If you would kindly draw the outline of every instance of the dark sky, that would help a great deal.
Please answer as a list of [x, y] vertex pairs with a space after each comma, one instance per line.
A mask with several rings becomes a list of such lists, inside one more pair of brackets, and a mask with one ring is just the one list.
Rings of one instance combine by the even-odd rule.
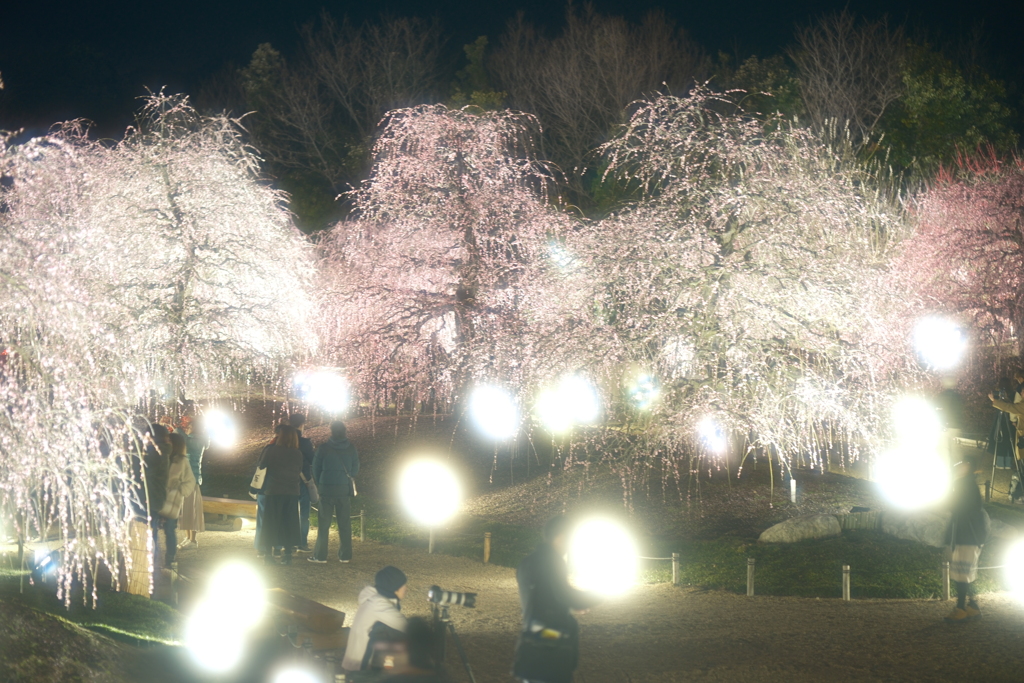
[[[522, 0], [518, 2], [454, 0], [365, 2], [312, 0], [264, 1], [210, 0], [203, 2], [64, 3], [23, 0], [6, 3], [0, 11], [0, 70], [7, 89], [0, 92], [0, 129], [44, 128], [54, 121], [78, 117], [94, 119], [102, 130], [114, 132], [129, 122], [137, 98], [148, 87], [190, 92], [227, 61], [243, 66], [259, 42], [270, 42], [286, 52], [296, 43], [297, 27], [315, 17], [323, 7], [339, 18], [345, 14], [358, 21], [384, 13], [439, 18], [457, 47], [481, 35], [497, 36], [509, 18], [521, 9], [530, 20], [557, 30], [566, 6], [557, 0]], [[988, 58], [986, 68], [1013, 85], [1024, 82], [1024, 2], [987, 0], [928, 2], [924, 0], [787, 0], [774, 2], [750, 0], [594, 0], [598, 10], [637, 19], [648, 10], [660, 6], [708, 50], [766, 55], [777, 52], [790, 42], [794, 25], [847, 6], [856, 14], [874, 19], [886, 13], [895, 23], [906, 22], [913, 29], [956, 41], [980, 25]], [[1020, 107], [1020, 96], [1015, 94], [1013, 104]]]

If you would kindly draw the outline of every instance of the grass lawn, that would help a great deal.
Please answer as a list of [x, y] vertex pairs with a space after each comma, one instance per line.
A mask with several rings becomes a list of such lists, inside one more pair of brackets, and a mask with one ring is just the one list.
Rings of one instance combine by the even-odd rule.
[[181, 615], [171, 607], [158, 601], [134, 595], [104, 590], [99, 591], [96, 610], [84, 603], [81, 589], [73, 590], [70, 608], [57, 598], [53, 583], [32, 585], [25, 576], [24, 593], [21, 593], [20, 571], [8, 568], [16, 562], [12, 558], [9, 562], [0, 560], [0, 601], [17, 603], [118, 639], [134, 643], [172, 643], [180, 638]]

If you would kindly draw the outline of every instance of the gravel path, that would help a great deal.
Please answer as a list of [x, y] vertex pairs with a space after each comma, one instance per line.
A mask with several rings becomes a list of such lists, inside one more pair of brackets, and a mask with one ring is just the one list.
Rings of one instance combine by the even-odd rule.
[[[582, 660], [577, 683], [708, 681], [1024, 681], [1024, 607], [1002, 594], [982, 596], [983, 621], [954, 627], [941, 621], [952, 604], [935, 601], [863, 600], [846, 604], [839, 600], [757, 597], [684, 589], [662, 584], [637, 587], [629, 596], [605, 604], [582, 616]], [[411, 588], [402, 610], [411, 615], [428, 615], [427, 590], [435, 582], [445, 589], [480, 592], [477, 609], [452, 608], [453, 621], [465, 645], [479, 683], [507, 682], [519, 616], [514, 570], [375, 542], [356, 543], [353, 563], [313, 565], [299, 555], [291, 567], [262, 567], [252, 553], [252, 531], [228, 533], [211, 531], [200, 535], [200, 549], [181, 552], [179, 560], [182, 573], [206, 572], [228, 558], [242, 558], [263, 570], [269, 582], [346, 612], [350, 623], [356, 607], [355, 596], [381, 566], [394, 563], [408, 574]], [[450, 646], [450, 661], [455, 681], [468, 681]], [[336, 540], [329, 556], [336, 556]]]

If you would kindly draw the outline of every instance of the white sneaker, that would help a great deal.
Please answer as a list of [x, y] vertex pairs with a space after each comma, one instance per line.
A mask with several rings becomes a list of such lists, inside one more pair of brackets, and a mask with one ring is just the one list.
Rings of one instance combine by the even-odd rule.
[[328, 562], [325, 560], [320, 560], [314, 557], [310, 557], [306, 559], [309, 562], [319, 564], [324, 564]]
[[341, 559], [340, 562], [343, 564], [350, 563], [350, 560]]

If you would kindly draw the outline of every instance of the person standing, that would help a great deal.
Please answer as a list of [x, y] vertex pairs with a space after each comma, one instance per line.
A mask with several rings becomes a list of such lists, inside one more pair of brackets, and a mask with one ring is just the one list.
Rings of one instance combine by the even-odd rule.
[[557, 516], [545, 523], [542, 543], [520, 563], [516, 574], [522, 610], [522, 627], [517, 641], [512, 675], [525, 683], [570, 683], [579, 659], [579, 626], [572, 612], [584, 611], [601, 601], [597, 595], [575, 589], [569, 584], [567, 567], [564, 557], [567, 551], [570, 522], [565, 516]]
[[281, 563], [287, 565], [291, 563], [291, 555], [299, 540], [298, 499], [302, 457], [298, 447], [298, 435], [295, 429], [289, 425], [282, 425], [279, 429], [275, 442], [265, 447], [256, 468], [266, 467], [266, 475], [263, 488], [264, 506], [260, 538], [265, 564], [275, 564], [271, 550], [280, 546], [283, 550]]
[[169, 568], [174, 561], [178, 547], [176, 543], [176, 530], [183, 503], [197, 487], [187, 454], [185, 437], [182, 433], [174, 432], [169, 435], [171, 444], [166, 495], [165, 501], [158, 514], [160, 526], [164, 529], [166, 545], [164, 564]]
[[336, 515], [340, 539], [338, 558], [343, 564], [352, 560], [351, 513], [351, 497], [354, 493], [353, 477], [358, 473], [360, 464], [358, 454], [354, 446], [348, 438], [345, 424], [340, 420], [330, 423], [331, 438], [317, 448], [312, 466], [313, 478], [319, 491], [318, 538], [310, 562], [326, 563], [330, 529], [332, 520]]
[[407, 577], [401, 570], [393, 566], [386, 566], [375, 574], [374, 585], [363, 588], [358, 597], [358, 608], [352, 624], [341, 668], [349, 672], [359, 671], [367, 667], [371, 633], [393, 632], [404, 633], [407, 625], [406, 617], [401, 613], [401, 600], [404, 599], [407, 588]]
[[202, 480], [202, 462], [203, 456], [210, 443], [209, 437], [196, 433], [192, 416], [182, 416], [178, 429], [174, 432], [184, 437], [187, 457], [195, 484], [191, 492], [184, 500], [181, 509], [181, 514], [178, 520], [178, 529], [185, 532], [186, 536], [179, 548], [198, 548], [197, 533], [205, 531], [205, 523], [201, 488]]
[[152, 534], [153, 546], [152, 550], [153, 566], [158, 566], [159, 544], [159, 530], [164, 527], [166, 536], [166, 530], [158, 513], [166, 502], [169, 470], [169, 457], [172, 447], [168, 430], [162, 424], [152, 424], [147, 435], [143, 463], [144, 472], [143, 479], [147, 515]]
[[312, 440], [302, 435], [302, 428], [306, 420], [306, 416], [300, 413], [293, 413], [289, 419], [291, 426], [295, 428], [299, 436], [299, 449], [303, 456], [302, 477], [300, 484], [299, 511], [300, 529], [298, 550], [302, 552], [309, 552], [308, 539], [310, 506], [310, 493], [306, 482], [312, 480], [312, 465], [315, 454]]
[[978, 563], [982, 547], [989, 537], [990, 521], [985, 509], [975, 476], [977, 462], [973, 456], [967, 456], [954, 467], [954, 480], [952, 496], [952, 515], [947, 532], [947, 540], [952, 551], [950, 566], [950, 576], [957, 588], [957, 604], [952, 613], [945, 620], [951, 623], [959, 623], [980, 618], [981, 612], [974, 595], [972, 585], [977, 577]]

